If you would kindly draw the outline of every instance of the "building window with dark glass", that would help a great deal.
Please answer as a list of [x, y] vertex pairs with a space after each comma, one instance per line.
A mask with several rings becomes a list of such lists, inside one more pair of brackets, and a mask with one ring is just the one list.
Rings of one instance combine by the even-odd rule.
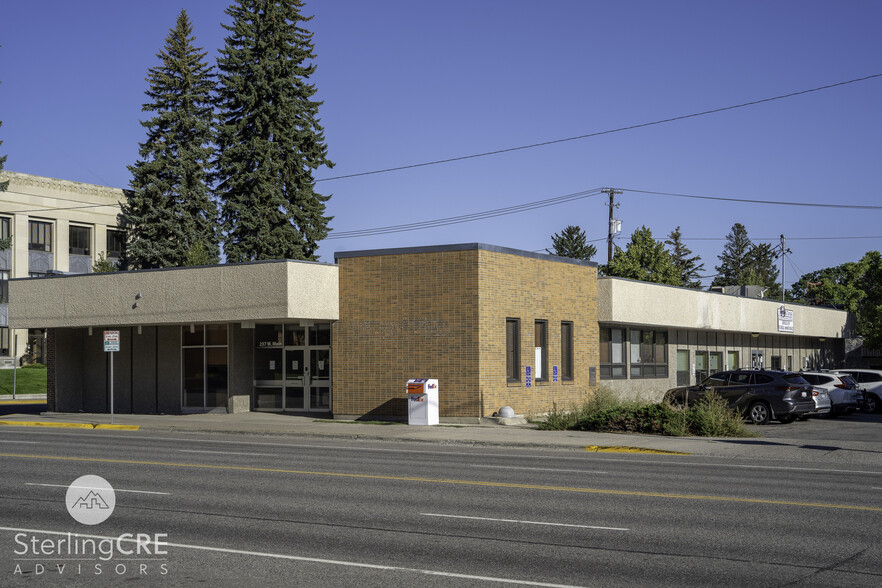
[[573, 380], [574, 376], [573, 361], [573, 323], [565, 321], [561, 323], [561, 357], [560, 376], [563, 381]]
[[29, 250], [36, 251], [52, 252], [52, 224], [47, 222], [33, 221], [29, 221]]
[[0, 270], [0, 304], [8, 303], [8, 294], [9, 274], [9, 270]]
[[626, 371], [625, 358], [624, 329], [618, 328], [600, 328], [600, 379], [623, 379], [627, 377]]
[[5, 217], [0, 217], [0, 241], [5, 241], [10, 239], [10, 219]]
[[547, 321], [543, 320], [536, 320], [534, 328], [535, 333], [534, 342], [534, 354], [535, 368], [534, 377], [535, 381], [547, 381], [548, 377], [547, 362]]
[[519, 337], [520, 333], [519, 326], [519, 319], [510, 318], [506, 320], [506, 369], [507, 381], [512, 382], [516, 382], [520, 381], [520, 360]]
[[107, 258], [122, 258], [125, 251], [126, 233], [121, 230], [107, 229]]
[[630, 330], [630, 378], [668, 378], [667, 353], [667, 332], [635, 329]]
[[91, 229], [87, 227], [73, 226], [69, 226], [69, 253], [73, 255], [91, 255]]

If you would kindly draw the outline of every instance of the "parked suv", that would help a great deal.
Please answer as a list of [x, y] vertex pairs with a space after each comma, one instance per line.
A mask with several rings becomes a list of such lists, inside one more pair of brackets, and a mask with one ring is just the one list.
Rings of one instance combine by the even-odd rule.
[[749, 420], [758, 425], [767, 424], [772, 418], [786, 424], [794, 421], [797, 417], [815, 411], [812, 387], [799, 373], [774, 370], [760, 370], [740, 369], [714, 373], [699, 384], [694, 386], [673, 388], [666, 393], [665, 399], [672, 404], [685, 406], [694, 404], [704, 396], [708, 391], [713, 390], [727, 402], [730, 407], [739, 410]]
[[813, 386], [826, 390], [832, 403], [831, 416], [851, 413], [859, 409], [863, 404], [863, 396], [858, 386], [851, 376], [843, 373], [815, 372], [800, 372], [801, 376]]
[[841, 373], [850, 375], [856, 381], [858, 385], [863, 391], [865, 409], [869, 412], [879, 412], [882, 408], [882, 370], [868, 369], [855, 369], [850, 368], [837, 370], [836, 373]]

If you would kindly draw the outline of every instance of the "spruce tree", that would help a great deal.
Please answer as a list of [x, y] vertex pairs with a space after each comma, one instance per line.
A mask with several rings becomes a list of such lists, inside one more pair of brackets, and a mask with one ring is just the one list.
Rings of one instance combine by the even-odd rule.
[[312, 18], [302, 16], [303, 1], [295, 0], [239, 0], [226, 10], [234, 23], [224, 26], [230, 33], [219, 58], [217, 158], [215, 164], [216, 193], [220, 201], [225, 254], [229, 262], [284, 258], [314, 260], [319, 241], [327, 236], [330, 217], [325, 216], [325, 204], [329, 197], [316, 193], [313, 172], [322, 165], [332, 167], [317, 111], [322, 102], [313, 100], [317, 90], [308, 80], [315, 70], [312, 34], [302, 26]]
[[671, 247], [670, 253], [681, 277], [681, 285], [685, 287], [694, 288], [701, 288], [700, 274], [704, 269], [704, 263], [698, 263], [702, 258], [698, 255], [690, 257], [692, 252], [682, 241], [682, 236], [678, 225], [669, 235], [665, 243]]
[[680, 274], [671, 254], [666, 250], [663, 243], [654, 239], [650, 229], [644, 226], [632, 233], [631, 240], [624, 251], [616, 245], [613, 258], [608, 265], [603, 267], [603, 275], [627, 278], [637, 280], [679, 286], [681, 282]]
[[752, 243], [748, 237], [746, 228], [741, 223], [735, 223], [726, 238], [726, 243], [722, 253], [718, 257], [722, 263], [715, 268], [718, 274], [712, 282], [712, 286], [747, 285], [746, 278], [751, 265], [750, 255], [752, 247]]
[[766, 287], [765, 298], [781, 299], [781, 286], [778, 281], [779, 273], [776, 262], [778, 255], [770, 243], [762, 243], [752, 245], [748, 258], [749, 265], [745, 275], [745, 283]]
[[191, 22], [183, 9], [168, 36], [164, 48], [157, 54], [162, 64], [148, 70], [149, 89], [144, 92], [151, 101], [143, 105], [142, 111], [155, 113], [154, 117], [140, 123], [147, 131], [146, 141], [140, 144], [139, 160], [129, 168], [133, 177], [123, 210], [129, 237], [127, 256], [130, 264], [136, 268], [187, 266], [187, 257], [193, 246], [202, 246], [216, 264], [219, 254], [219, 237], [217, 223], [217, 207], [212, 199], [208, 184], [208, 168], [213, 151], [212, 146], [213, 106], [212, 102], [213, 72], [205, 60], [206, 53], [194, 46]]
[[585, 232], [578, 226], [569, 225], [560, 233], [555, 233], [551, 238], [552, 240], [553, 250], [546, 249], [546, 252], [558, 256], [590, 261], [596, 253], [596, 247], [592, 244], [587, 243], [587, 237]]

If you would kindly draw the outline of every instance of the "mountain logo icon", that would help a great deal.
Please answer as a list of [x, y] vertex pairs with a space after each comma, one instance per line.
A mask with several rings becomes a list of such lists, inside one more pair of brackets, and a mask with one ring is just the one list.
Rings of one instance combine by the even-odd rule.
[[86, 475], [78, 478], [68, 487], [66, 498], [66, 504], [68, 511], [73, 518], [84, 525], [94, 525], [104, 522], [112, 513], [115, 507], [116, 501], [115, 491], [108, 481], [99, 476], [91, 475]]

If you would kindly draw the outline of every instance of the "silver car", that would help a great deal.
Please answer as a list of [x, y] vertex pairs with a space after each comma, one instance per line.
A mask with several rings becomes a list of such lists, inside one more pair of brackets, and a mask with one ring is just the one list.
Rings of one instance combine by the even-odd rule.
[[837, 370], [837, 373], [849, 374], [855, 380], [863, 392], [866, 412], [879, 412], [882, 408], [882, 370], [874, 369], [850, 369]]
[[833, 372], [800, 372], [800, 375], [814, 387], [826, 390], [832, 403], [830, 416], [849, 414], [859, 409], [863, 403], [863, 395], [854, 380], [848, 374]]
[[832, 403], [829, 395], [824, 388], [817, 386], [813, 386], [812, 390], [812, 394], [815, 405], [815, 410], [798, 418], [803, 419], [803, 420], [808, 417], [821, 416], [828, 416], [832, 409]]

